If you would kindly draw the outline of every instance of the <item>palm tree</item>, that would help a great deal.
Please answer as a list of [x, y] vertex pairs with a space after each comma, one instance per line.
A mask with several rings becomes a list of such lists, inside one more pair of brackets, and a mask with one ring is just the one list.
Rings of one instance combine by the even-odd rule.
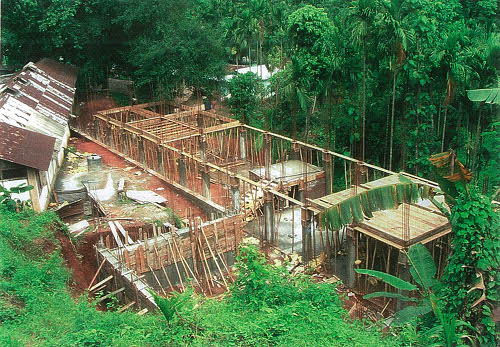
[[361, 49], [363, 60], [362, 96], [362, 118], [361, 155], [361, 160], [365, 161], [366, 129], [366, 90], [367, 68], [367, 52], [366, 45], [377, 10], [377, 2], [374, 0], [357, 0], [350, 9], [350, 13], [348, 17], [349, 22], [353, 23], [351, 38], [358, 49]]
[[406, 25], [405, 19], [408, 14], [406, 0], [379, 0], [381, 5], [383, 23], [382, 28], [381, 37], [386, 38], [386, 42], [382, 42], [382, 47], [391, 52], [389, 66], [392, 72], [392, 104], [390, 128], [389, 170], [392, 170], [393, 147], [395, 114], [395, 105], [397, 81], [397, 77], [400, 69], [404, 64], [406, 60], [406, 51], [408, 44], [413, 38], [413, 33]]
[[444, 111], [444, 117], [441, 138], [441, 151], [444, 151], [447, 118], [449, 106], [453, 100], [457, 86], [462, 86], [466, 79], [468, 73], [471, 69], [468, 62], [472, 51], [464, 48], [464, 42], [467, 38], [464, 24], [458, 24], [461, 26], [451, 28], [451, 30], [443, 36], [443, 39], [432, 53], [432, 58], [435, 63], [442, 72], [445, 77], [445, 93], [443, 101]]

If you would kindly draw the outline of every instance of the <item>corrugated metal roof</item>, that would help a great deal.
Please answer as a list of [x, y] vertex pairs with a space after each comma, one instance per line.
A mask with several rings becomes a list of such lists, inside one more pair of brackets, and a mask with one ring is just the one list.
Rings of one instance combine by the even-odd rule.
[[0, 99], [0, 122], [4, 122], [14, 126], [24, 128], [28, 130], [37, 132], [46, 135], [56, 137], [56, 148], [58, 151], [61, 147], [61, 143], [67, 130], [67, 125], [60, 123], [41, 114], [19, 100], [15, 98], [7, 96], [2, 96]]
[[36, 64], [30, 63], [12, 77], [5, 85], [0, 93], [0, 122], [4, 122], [14, 126], [20, 127], [56, 138], [56, 150], [60, 149], [62, 141], [66, 133], [68, 121], [71, 111], [75, 90], [76, 68], [71, 66], [58, 63], [49, 59], [44, 59]]
[[36, 66], [43, 71], [52, 78], [66, 85], [73, 87], [75, 86], [77, 74], [78, 69], [74, 66], [66, 64], [62, 64], [48, 58], [45, 58], [36, 63]]
[[0, 159], [37, 169], [44, 171], [48, 170], [53, 153], [56, 140], [54, 137], [49, 136], [10, 125], [0, 121]]

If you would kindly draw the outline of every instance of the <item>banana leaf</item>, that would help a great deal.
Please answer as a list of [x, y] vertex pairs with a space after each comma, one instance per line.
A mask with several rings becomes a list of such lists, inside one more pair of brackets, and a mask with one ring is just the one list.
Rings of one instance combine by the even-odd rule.
[[348, 225], [352, 223], [353, 221], [353, 217], [351, 211], [350, 203], [350, 199], [347, 199], [339, 204], [340, 214], [341, 220], [343, 225]]
[[369, 299], [379, 297], [395, 298], [404, 301], [418, 302], [418, 298], [412, 298], [401, 294], [388, 292], [372, 292], [374, 293], [367, 294], [363, 296], [363, 299]]
[[367, 218], [371, 218], [373, 217], [372, 210], [368, 197], [365, 191], [360, 194], [362, 209], [364, 214]]
[[349, 199], [353, 218], [355, 222], [360, 222], [364, 220], [361, 204], [361, 200], [360, 195], [356, 195]]
[[500, 88], [490, 88], [488, 89], [484, 89], [468, 90], [467, 93], [468, 96], [471, 101], [478, 102], [484, 101], [485, 103], [500, 104]]
[[411, 201], [412, 203], [416, 203], [419, 199], [420, 196], [419, 191], [418, 185], [413, 183], [413, 184], [410, 185], [411, 189], [411, 193], [410, 198], [411, 196]]
[[405, 200], [406, 193], [405, 188], [406, 190], [406, 185], [404, 184], [399, 184], [396, 186], [396, 190], [397, 202], [399, 204], [403, 203], [406, 199]]
[[357, 273], [369, 275], [375, 277], [396, 288], [402, 290], [412, 291], [418, 289], [418, 287], [408, 282], [390, 274], [374, 270], [364, 269], [354, 269]]
[[408, 252], [408, 258], [412, 266], [410, 268], [410, 272], [415, 281], [422, 287], [427, 291], [429, 291], [431, 287], [437, 283], [437, 281], [434, 277], [437, 271], [434, 261], [431, 254], [425, 246], [419, 243], [411, 247]]
[[328, 215], [327, 213], [328, 218], [329, 228], [332, 231], [336, 231], [340, 229], [342, 225], [341, 223], [339, 211], [337, 206], [334, 206], [328, 210]]
[[408, 306], [397, 312], [396, 312], [394, 320], [391, 325], [397, 327], [409, 322], [414, 318], [428, 313], [432, 310], [431, 306], [427, 305], [421, 306]]

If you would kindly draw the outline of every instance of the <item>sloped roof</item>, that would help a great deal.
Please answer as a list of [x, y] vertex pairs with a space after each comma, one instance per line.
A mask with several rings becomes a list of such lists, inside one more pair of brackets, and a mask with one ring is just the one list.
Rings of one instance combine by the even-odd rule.
[[68, 120], [71, 112], [75, 91], [76, 73], [77, 71], [75, 67], [62, 64], [49, 59], [44, 59], [35, 64], [30, 62], [21, 71], [17, 73], [8, 81], [0, 92], [0, 122], [4, 122], [14, 126], [20, 127], [56, 138], [56, 150], [61, 147], [62, 140], [67, 130]]
[[44, 171], [48, 170], [53, 153], [56, 140], [54, 137], [44, 135], [31, 131], [10, 125], [0, 121], [0, 159]]

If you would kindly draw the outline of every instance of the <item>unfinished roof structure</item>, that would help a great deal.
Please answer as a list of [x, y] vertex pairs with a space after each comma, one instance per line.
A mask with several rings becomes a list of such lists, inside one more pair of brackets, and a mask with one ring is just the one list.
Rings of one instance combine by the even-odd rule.
[[[373, 268], [395, 273], [401, 270], [403, 251], [414, 242], [425, 242], [437, 258], [444, 257], [449, 247], [446, 236], [450, 231], [447, 219], [432, 206], [423, 202], [416, 204], [403, 204], [393, 211], [378, 211], [370, 218], [333, 231], [319, 224], [319, 216], [337, 202], [379, 185], [392, 184], [400, 178], [396, 173], [322, 148], [246, 125], [212, 111], [204, 111], [195, 107], [164, 105], [160, 101], [102, 111], [95, 114], [92, 126], [78, 129], [84, 135], [164, 181], [203, 207], [212, 218], [221, 220], [220, 225], [229, 218], [239, 220], [238, 227], [230, 230], [236, 234], [241, 232], [255, 236], [265, 243], [277, 246], [286, 252], [299, 251], [307, 261], [322, 254], [326, 255], [327, 265], [346, 278], [346, 282], [355, 287], [373, 291], [374, 285], [358, 283], [354, 266]], [[435, 183], [407, 174], [402, 175], [420, 186], [436, 187]], [[165, 265], [170, 263], [173, 253], [159, 253], [155, 261]], [[137, 262], [125, 260], [122, 264], [129, 271], [137, 272]], [[206, 254], [202, 258], [215, 258], [215, 251], [211, 254], [206, 246]], [[102, 251], [116, 253], [116, 248], [112, 245]], [[197, 226], [190, 226], [190, 234], [194, 234]], [[151, 283], [162, 283], [158, 275]], [[198, 244], [191, 236], [189, 243], [193, 245]], [[357, 259], [361, 265], [354, 265]], [[178, 259], [180, 273], [182, 268]]]

